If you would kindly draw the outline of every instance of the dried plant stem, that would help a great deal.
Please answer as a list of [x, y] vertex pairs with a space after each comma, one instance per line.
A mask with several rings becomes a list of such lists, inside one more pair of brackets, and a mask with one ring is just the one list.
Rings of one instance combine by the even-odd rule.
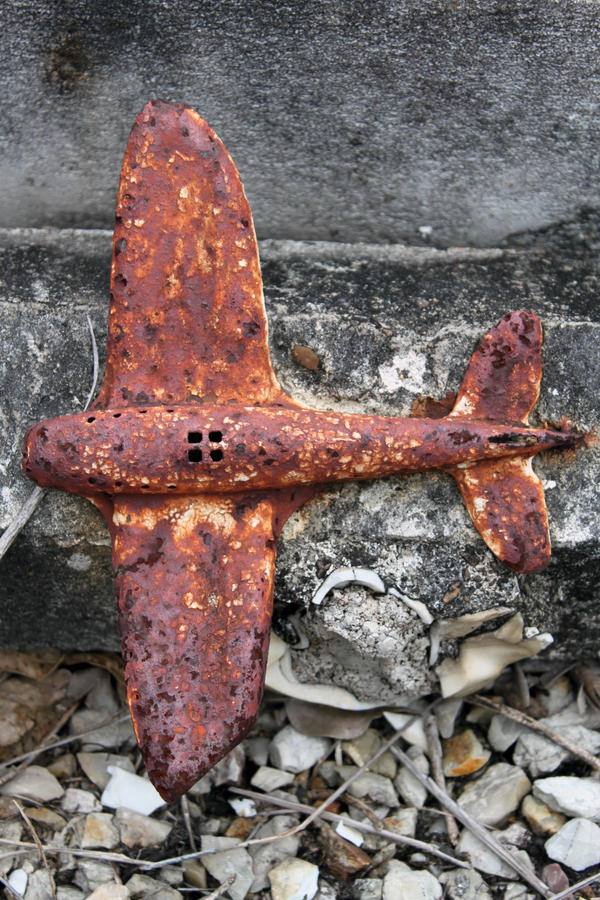
[[[447, 793], [442, 764], [442, 750], [436, 717], [430, 713], [425, 719], [424, 726], [430, 757], [433, 778], [436, 783], [443, 792]], [[459, 836], [458, 827], [454, 817], [450, 812], [445, 811], [447, 830], [449, 839], [453, 846], [456, 846]]]
[[395, 746], [390, 749], [395, 757], [418, 779], [446, 810], [450, 812], [497, 856], [509, 865], [537, 892], [548, 899], [552, 896], [551, 890], [529, 869], [518, 859], [513, 856], [507, 848], [498, 841], [478, 822], [456, 803], [430, 778], [422, 772], [410, 757]]
[[190, 845], [193, 851], [197, 851], [197, 847], [192, 827], [188, 797], [184, 794], [180, 800], [180, 806]]
[[543, 735], [556, 744], [580, 759], [595, 770], [600, 772], [600, 759], [594, 756], [556, 731], [524, 713], [516, 709], [484, 696], [476, 694], [469, 698], [469, 702], [494, 711]]
[[[131, 858], [123, 854], [109, 852], [97, 850], [88, 850], [75, 848], [64, 846], [57, 846], [49, 844], [42, 844], [42, 848], [46, 854], [66, 854], [84, 858], [95, 859], [107, 862], [113, 862], [118, 864], [129, 865], [141, 868], [149, 866], [147, 861]], [[39, 850], [38, 845], [31, 841], [24, 841], [0, 838], [0, 846], [12, 846]]]
[[54, 879], [50, 870], [44, 849], [36, 830], [31, 821], [18, 801], [15, 798], [11, 798], [19, 813], [25, 822], [32, 836], [39, 853], [44, 867], [47, 873], [53, 900], [56, 900], [56, 889]]
[[29, 496], [25, 501], [16, 515], [5, 530], [0, 538], [0, 559], [4, 556], [41, 501], [45, 494], [45, 490], [36, 485]]
[[[382, 827], [378, 827], [366, 822], [361, 822], [342, 815], [326, 812], [322, 812], [321, 817], [325, 820], [346, 825], [364, 833], [373, 834], [400, 845], [406, 845], [435, 856], [455, 866], [463, 868], [471, 868], [471, 865], [438, 849], [434, 845], [390, 831]], [[295, 812], [311, 812], [313, 808], [289, 798], [259, 793], [238, 788], [230, 787], [231, 792], [265, 803], [269, 803]]]

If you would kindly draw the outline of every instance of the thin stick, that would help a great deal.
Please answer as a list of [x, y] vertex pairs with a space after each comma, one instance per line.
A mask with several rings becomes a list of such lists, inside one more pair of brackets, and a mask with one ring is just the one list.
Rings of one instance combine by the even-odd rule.
[[551, 900], [561, 900], [574, 892], [583, 888], [595, 881], [600, 881], [600, 872], [597, 872], [595, 875], [589, 876], [557, 894], [552, 895]]
[[49, 867], [46, 855], [43, 846], [35, 828], [19, 802], [14, 798], [12, 798], [13, 802], [21, 816], [25, 822], [32, 836], [39, 853], [44, 867], [47, 873], [53, 900], [56, 900], [56, 889], [54, 879]]
[[29, 496], [25, 501], [16, 515], [5, 530], [0, 538], [0, 560], [4, 556], [41, 501], [45, 494], [45, 490], [36, 485]]
[[471, 831], [476, 837], [519, 874], [521, 878], [543, 896], [550, 898], [553, 894], [548, 887], [518, 859], [513, 856], [508, 849], [498, 841], [478, 822], [448, 796], [432, 779], [425, 775], [405, 753], [396, 747], [390, 748], [394, 756], [419, 780], [444, 808], [448, 810]]
[[[378, 828], [367, 822], [363, 822], [338, 814], [324, 812], [320, 818], [336, 823], [341, 823], [367, 834], [373, 834], [400, 845], [406, 845], [430, 854], [461, 868], [472, 868], [471, 864], [443, 852], [433, 845], [426, 842], [390, 831], [382, 827]], [[269, 795], [234, 787], [230, 787], [231, 792], [254, 799], [263, 803], [269, 803], [291, 811], [302, 812], [311, 812], [312, 807], [284, 797]]]
[[188, 837], [189, 843], [193, 851], [198, 850], [193, 832], [192, 827], [188, 797], [184, 794], [180, 799], [180, 803], [182, 814]]
[[[447, 794], [442, 764], [442, 751], [437, 722], [435, 715], [429, 714], [425, 719], [424, 726], [429, 752], [431, 762], [433, 779], [441, 790]], [[459, 837], [458, 827], [455, 819], [450, 812], [445, 811], [446, 822], [449, 840], [454, 847], [457, 844]]]
[[[0, 559], [2, 559], [41, 501], [45, 494], [45, 490], [36, 485], [0, 538]], [[93, 374], [92, 385], [84, 407], [84, 412], [88, 407], [96, 390], [99, 367], [98, 352], [92, 323], [90, 317], [86, 314], [91, 339], [93, 362]]]
[[[121, 864], [133, 865], [140, 868], [148, 865], [147, 861], [131, 858], [123, 854], [113, 853], [108, 853], [104, 851], [81, 849], [63, 846], [56, 846], [48, 844], [43, 844], [42, 846], [46, 854], [68, 854], [79, 857], [94, 859]], [[38, 849], [37, 843], [0, 838], [0, 845], [21, 847], [31, 849]]]
[[543, 735], [556, 744], [582, 760], [588, 765], [600, 772], [600, 760], [556, 731], [524, 713], [514, 708], [478, 694], [469, 697], [469, 702], [494, 711]]
[[94, 395], [96, 388], [98, 379], [99, 367], [98, 351], [93, 326], [89, 314], [86, 313], [86, 316], [91, 339], [93, 362], [93, 372], [92, 385], [85, 404], [83, 408], [84, 412], [87, 409]]

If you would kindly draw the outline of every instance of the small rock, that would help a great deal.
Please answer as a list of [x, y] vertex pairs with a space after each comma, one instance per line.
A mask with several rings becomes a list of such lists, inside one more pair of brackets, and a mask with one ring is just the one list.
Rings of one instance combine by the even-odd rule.
[[116, 766], [125, 771], [134, 772], [134, 767], [129, 757], [105, 752], [89, 753], [91, 752], [81, 752], [77, 754], [77, 759], [82, 770], [90, 781], [102, 790], [107, 786], [111, 776], [107, 766]]
[[501, 822], [512, 812], [517, 808], [523, 796], [529, 792], [531, 785], [527, 777], [520, 768], [504, 763], [499, 763], [492, 766], [478, 779], [467, 786], [456, 802], [468, 813], [483, 824], [490, 825], [495, 825]]
[[[370, 728], [359, 737], [351, 741], [343, 741], [342, 746], [343, 752], [347, 754], [358, 767], [362, 766], [377, 753], [381, 746], [382, 739], [378, 732]], [[392, 779], [397, 775], [397, 764], [392, 754], [388, 751], [368, 766], [370, 771]]]
[[488, 741], [494, 750], [503, 753], [511, 747], [523, 733], [527, 731], [526, 726], [505, 717], [499, 714], [495, 714], [492, 718], [490, 722], [487, 734]]
[[491, 896], [488, 888], [478, 872], [473, 869], [455, 869], [442, 873], [439, 877], [440, 882], [445, 886], [445, 896], [451, 900], [488, 900]]
[[146, 875], [139, 873], [135, 873], [127, 882], [125, 886], [128, 892], [127, 896], [135, 900], [139, 898], [146, 898], [154, 900], [183, 900], [182, 893], [174, 888]]
[[229, 783], [240, 784], [245, 764], [245, 754], [242, 744], [235, 747], [213, 767], [210, 773], [214, 785], [218, 786]]
[[454, 734], [455, 723], [463, 705], [463, 700], [460, 698], [456, 699], [450, 698], [440, 702], [436, 708], [435, 712], [439, 733], [442, 738], [449, 738]]
[[95, 859], [80, 859], [78, 862], [78, 867], [73, 879], [76, 885], [86, 892], [91, 892], [97, 887], [103, 884], [109, 883], [114, 884], [114, 872], [112, 866], [108, 863]]
[[[12, 841], [18, 841], [22, 839], [23, 828], [22, 819], [15, 821], [9, 821], [0, 823], [0, 836], [3, 840]], [[9, 849], [10, 845], [5, 845], [2, 849], [2, 858], [0, 858], [0, 874], [5, 875], [19, 861], [18, 857], [12, 855]], [[18, 847], [14, 847], [16, 852]]]
[[254, 737], [247, 739], [243, 742], [248, 758], [258, 766], [263, 766], [267, 764], [270, 742], [269, 738], [263, 737]]
[[364, 841], [363, 833], [356, 828], [345, 824], [344, 822], [340, 821], [335, 828], [336, 833], [343, 839], [352, 843], [357, 847], [361, 847], [363, 845]]
[[370, 866], [371, 858], [356, 845], [340, 836], [334, 829], [324, 822], [319, 822], [318, 826], [321, 837], [321, 846], [325, 855], [325, 864], [330, 874], [337, 878], [346, 879]]
[[56, 890], [56, 900], [84, 900], [85, 895], [84, 892], [73, 886], [58, 886]]
[[106, 749], [117, 749], [123, 746], [134, 747], [136, 742], [132, 724], [129, 718], [102, 726], [101, 723], [106, 721], [107, 717], [105, 711], [85, 708], [77, 711], [71, 718], [69, 725], [70, 734], [77, 734], [100, 725], [99, 727], [84, 736], [82, 750], [94, 752], [100, 747]]
[[566, 823], [559, 831], [545, 842], [545, 849], [547, 854], [551, 859], [564, 864], [577, 871], [581, 871], [593, 865], [600, 863], [600, 827], [587, 819], [583, 818], [574, 818]]
[[491, 755], [490, 751], [484, 748], [481, 742], [470, 728], [461, 733], [444, 741], [443, 766], [444, 774], [448, 777], [458, 777], [474, 773], [487, 763]]
[[522, 884], [513, 884], [507, 886], [504, 891], [503, 900], [536, 900], [536, 895], [528, 893], [526, 885]]
[[566, 675], [555, 680], [549, 688], [538, 690], [538, 698], [542, 703], [548, 715], [552, 715], [561, 711], [574, 701], [574, 697], [570, 680]]
[[572, 817], [581, 817], [600, 822], [600, 781], [590, 778], [580, 778], [573, 776], [556, 776], [535, 781], [533, 787], [533, 795], [543, 801], [552, 809]]
[[183, 884], [182, 883], [184, 879], [184, 874], [180, 866], [173, 865], [171, 866], [162, 866], [158, 872], [157, 878], [172, 886]]
[[102, 810], [102, 805], [95, 796], [91, 792], [75, 788], [68, 788], [61, 800], [61, 808], [68, 813], [81, 813], [83, 814]]
[[52, 900], [54, 893], [54, 887], [50, 874], [45, 868], [34, 871], [29, 877], [25, 896], [25, 900]]
[[358, 879], [353, 882], [352, 889], [352, 894], [353, 900], [381, 900], [383, 884], [382, 880], [377, 878], [367, 878], [363, 879]]
[[[406, 804], [420, 809], [425, 803], [427, 796], [427, 788], [405, 767], [401, 766], [397, 776], [394, 781], [395, 787]], [[407, 754], [424, 774], [429, 774], [429, 763], [427, 758], [418, 746], [413, 746], [408, 749]]]
[[[226, 837], [232, 837], [242, 841], [246, 840], [250, 836], [256, 825], [255, 818], [246, 818], [237, 816], [229, 825], [224, 833]], [[223, 832], [220, 830], [211, 833], [219, 834]]]
[[42, 825], [55, 831], [59, 831], [65, 827], [66, 823], [65, 819], [53, 810], [47, 807], [26, 807], [25, 811], [27, 815], [34, 823]]
[[211, 850], [221, 851], [202, 857], [202, 863], [207, 870], [220, 884], [232, 875], [236, 875], [234, 883], [226, 890], [232, 900], [242, 900], [246, 897], [254, 877], [251, 857], [246, 849], [237, 847], [238, 841], [231, 838], [207, 835], [203, 835], [201, 839], [201, 847], [202, 851]]
[[319, 879], [319, 888], [314, 900], [337, 900], [338, 896], [337, 890], [330, 884], [322, 879]]
[[439, 900], [442, 895], [442, 887], [436, 878], [428, 872], [411, 870], [407, 865], [397, 860], [391, 859], [389, 865], [388, 871], [383, 880], [382, 900], [423, 900]]
[[120, 832], [122, 842], [129, 848], [157, 846], [166, 840], [172, 829], [172, 825], [132, 811], [127, 808], [119, 808], [116, 813], [115, 820]]
[[105, 719], [117, 713], [119, 706], [113, 689], [111, 677], [108, 671], [101, 669], [97, 669], [97, 673], [92, 686], [86, 696], [85, 702], [85, 706], [90, 709], [102, 711]]
[[[491, 875], [495, 875], [512, 880], [516, 880], [520, 877], [515, 870], [494, 853], [484, 844], [477, 839], [468, 829], [464, 829], [461, 834], [456, 849], [458, 853], [464, 853], [474, 866], [481, 871]], [[525, 850], [511, 850], [510, 852], [533, 872], [533, 865]], [[494, 833], [497, 838], [498, 833]]]
[[231, 798], [228, 800], [229, 804], [237, 815], [238, 817], [247, 818], [254, 818], [257, 814], [257, 809], [253, 800], [246, 797], [242, 797], [238, 798]]
[[[534, 778], [554, 771], [566, 760], [573, 756], [568, 751], [542, 735], [531, 731], [525, 731], [519, 738], [513, 754], [514, 763], [528, 769]], [[591, 730], [581, 725], [553, 726], [557, 733], [568, 739], [575, 745], [593, 754], [597, 753], [600, 748], [600, 733]], [[551, 719], [541, 719], [541, 723], [550, 725]]]
[[558, 863], [552, 863], [545, 866], [542, 871], [542, 881], [551, 889], [553, 893], [560, 893], [569, 887], [569, 880], [561, 867]]
[[275, 767], [294, 773], [299, 773], [308, 769], [326, 754], [332, 744], [328, 738], [307, 736], [299, 732], [289, 724], [275, 735], [271, 743], [270, 752], [270, 760]]
[[120, 834], [118, 828], [114, 825], [112, 816], [105, 813], [98, 813], [94, 812], [86, 816], [84, 822], [83, 832], [81, 840], [81, 849], [88, 849], [94, 848], [105, 849], [112, 849], [118, 846], [120, 839]]
[[521, 812], [535, 833], [541, 836], [554, 835], [565, 823], [565, 819], [564, 815], [553, 811], [543, 802], [529, 793], [523, 800], [521, 807]]
[[311, 900], [317, 892], [318, 887], [319, 867], [302, 859], [288, 858], [269, 871], [269, 879], [271, 884], [272, 900]]
[[251, 785], [267, 793], [290, 784], [294, 781], [294, 774], [268, 766], [261, 766], [256, 772], [251, 780]]
[[8, 884], [19, 894], [24, 894], [27, 886], [28, 878], [27, 872], [24, 869], [20, 868], [12, 871], [8, 877]]
[[297, 363], [303, 367], [311, 371], [316, 371], [319, 367], [320, 361], [316, 353], [308, 347], [296, 344], [292, 349], [292, 354]]
[[8, 796], [21, 797], [34, 801], [44, 803], [62, 797], [65, 792], [55, 777], [46, 768], [35, 765], [31, 765], [0, 787], [0, 794]]
[[[394, 787], [390, 779], [377, 774], [365, 771], [352, 782], [347, 789], [349, 794], [360, 799], [368, 796], [377, 803], [381, 803], [389, 807], [398, 807], [399, 803]], [[358, 770], [358, 766], [344, 766], [337, 767], [340, 778], [344, 782]]]
[[70, 753], [65, 753], [56, 758], [52, 763], [47, 766], [48, 771], [49, 771], [59, 779], [64, 779], [72, 777], [76, 771], [76, 760], [74, 755]]
[[122, 884], [117, 884], [113, 882], [98, 886], [85, 900], [127, 900], [131, 896], [127, 887]]
[[101, 797], [101, 802], [104, 807], [113, 808], [119, 808], [123, 807], [143, 815], [149, 815], [157, 809], [167, 804], [148, 779], [136, 775], [117, 766], [108, 766], [108, 771], [111, 777]]
[[416, 831], [417, 817], [417, 809], [413, 807], [399, 808], [390, 816], [383, 818], [383, 826], [388, 830], [398, 834], [410, 837], [414, 837]]
[[403, 713], [385, 712], [383, 717], [387, 720], [394, 730], [398, 730], [402, 729], [402, 738], [410, 744], [417, 747], [424, 753], [428, 753], [428, 743], [426, 734], [424, 728], [423, 721], [421, 717], [416, 718], [412, 713]]
[[189, 884], [202, 890], [206, 890], [207, 880], [207, 871], [198, 859], [193, 859], [182, 862], [186, 880]]
[[[268, 872], [287, 857], [296, 857], [300, 841], [299, 836], [293, 835], [270, 843], [249, 847], [249, 852], [253, 859], [254, 878], [249, 891], [253, 894], [269, 886]], [[284, 815], [273, 818], [259, 829], [256, 834], [257, 838], [283, 834], [298, 824], [298, 819], [288, 815]]]

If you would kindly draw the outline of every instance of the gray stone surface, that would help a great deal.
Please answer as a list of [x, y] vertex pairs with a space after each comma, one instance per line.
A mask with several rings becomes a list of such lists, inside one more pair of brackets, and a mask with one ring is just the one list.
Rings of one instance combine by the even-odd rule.
[[598, 4], [580, 0], [564, 3], [524, 0], [518, 4], [484, 0], [453, 4], [430, 0], [386, 0], [333, 4], [325, 0], [243, 3], [215, 0], [198, 3], [133, 0], [110, 3], [18, 0], [1, 5], [0, 24], [2, 122], [0, 172], [3, 189], [0, 225], [111, 226], [118, 172], [129, 128], [142, 105], [153, 96], [192, 104], [213, 125], [240, 166], [261, 237], [376, 241], [419, 240], [419, 228], [430, 228], [435, 243], [491, 245], [508, 234], [572, 218], [579, 206], [599, 204], [597, 109], [600, 95], [597, 67]]
[[[285, 388], [297, 398], [318, 407], [407, 415], [419, 394], [442, 395], [457, 388], [476, 340], [506, 312], [526, 306], [541, 315], [545, 332], [543, 385], [535, 421], [557, 421], [566, 413], [580, 426], [597, 426], [600, 376], [598, 284], [598, 219], [590, 214], [575, 224], [541, 234], [524, 236], [515, 248], [481, 251], [270, 242], [261, 244], [273, 364]], [[294, 651], [294, 667], [302, 678], [334, 681], [377, 703], [398, 692], [427, 690], [432, 680], [426, 664], [428, 631], [398, 599], [351, 588], [332, 594], [317, 608], [309, 600], [328, 568], [344, 564], [370, 566], [408, 595], [427, 604], [434, 615], [448, 616], [506, 604], [522, 612], [526, 623], [554, 633], [554, 654], [596, 657], [599, 635], [596, 615], [600, 578], [599, 511], [600, 454], [597, 446], [580, 452], [573, 460], [547, 455], [533, 464], [546, 483], [553, 549], [552, 564], [542, 575], [520, 579], [494, 559], [472, 527], [452, 479], [436, 473], [335, 488], [298, 512], [286, 525], [278, 549], [275, 626], [284, 638], [291, 639], [290, 614], [309, 638], [309, 649]], [[106, 334], [110, 235], [102, 231], [7, 231], [0, 235], [0, 395], [3, 444], [0, 456], [1, 527], [6, 526], [31, 489], [20, 472], [20, 445], [27, 426], [39, 418], [81, 409], [91, 381], [91, 361], [85, 314], [91, 314], [102, 358]], [[94, 507], [79, 498], [52, 492], [46, 498], [0, 565], [0, 646], [118, 647], [108, 533]], [[296, 343], [312, 347], [321, 361], [316, 373], [298, 366], [291, 353]]]

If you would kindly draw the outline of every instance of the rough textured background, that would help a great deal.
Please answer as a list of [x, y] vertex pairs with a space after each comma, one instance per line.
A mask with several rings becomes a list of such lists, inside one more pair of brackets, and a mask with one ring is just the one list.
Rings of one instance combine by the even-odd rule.
[[[556, 422], [566, 413], [580, 426], [597, 426], [600, 416], [597, 386], [600, 382], [598, 280], [600, 239], [598, 218], [592, 215], [543, 234], [523, 235], [511, 248], [471, 251], [266, 241], [261, 246], [273, 364], [287, 392], [317, 407], [407, 415], [416, 396], [456, 390], [477, 339], [506, 312], [526, 306], [541, 315], [545, 333], [543, 383], [537, 418]], [[596, 658], [600, 633], [596, 616], [600, 579], [599, 451], [597, 447], [580, 452], [573, 461], [560, 456], [538, 457], [535, 467], [546, 482], [553, 548], [552, 566], [542, 575], [519, 579], [493, 558], [471, 525], [452, 479], [436, 473], [336, 488], [290, 519], [280, 542], [276, 584], [277, 626], [285, 637], [290, 613], [312, 644], [309, 649], [295, 652], [295, 668], [305, 676], [333, 679], [363, 694], [379, 696], [427, 684], [425, 632], [393, 597], [374, 598], [363, 591], [347, 591], [317, 608], [310, 605], [311, 594], [330, 566], [346, 563], [368, 565], [442, 617], [507, 603], [523, 611], [527, 624], [550, 630], [557, 639], [556, 652]], [[90, 386], [91, 360], [85, 313], [92, 317], [102, 355], [106, 331], [110, 235], [104, 231], [4, 231], [1, 236], [0, 326], [2, 337], [0, 388], [3, 443], [0, 458], [3, 528], [31, 489], [19, 470], [20, 444], [26, 426], [40, 417], [80, 410]], [[0, 645], [116, 648], [118, 643], [107, 530], [91, 504], [66, 494], [50, 493], [1, 564], [0, 594], [3, 610]], [[316, 373], [299, 366], [291, 353], [295, 344], [307, 345], [320, 357]]]
[[597, 120], [600, 86], [597, 74], [600, 5], [586, 0], [505, 2], [501, 0], [376, 0], [335, 3], [324, 0], [240, 2], [236, 0], [117, 0], [112, 3], [14, 0], [0, 11], [0, 97], [0, 181], [3, 190], [0, 226], [112, 227], [116, 179], [129, 128], [141, 106], [154, 96], [195, 106], [216, 130], [239, 165], [261, 238], [419, 242], [419, 227], [432, 228], [433, 243], [491, 246], [509, 234], [572, 218], [578, 208], [600, 204]]

